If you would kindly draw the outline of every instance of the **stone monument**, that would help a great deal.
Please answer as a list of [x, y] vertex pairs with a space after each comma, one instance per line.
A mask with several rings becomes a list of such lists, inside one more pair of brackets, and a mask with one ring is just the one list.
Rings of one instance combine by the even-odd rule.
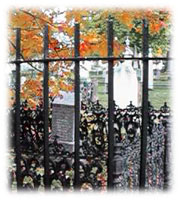
[[[152, 60], [149, 61], [149, 66], [148, 81], [148, 89], [153, 89], [153, 75], [154, 65]], [[149, 48], [149, 57], [153, 57], [152, 52], [152, 48]]]
[[67, 92], [61, 91], [61, 95], [55, 98], [53, 102], [52, 111], [52, 136], [55, 137], [56, 135], [57, 141], [58, 143], [63, 145], [66, 151], [68, 151], [72, 153], [74, 150], [74, 92]]
[[98, 90], [97, 91], [98, 85], [98, 80], [94, 78], [92, 80], [91, 96], [91, 101], [96, 102], [98, 99], [98, 94], [97, 96]]
[[[115, 66], [114, 67], [114, 99], [116, 104], [121, 108], [126, 108], [127, 104], [128, 106], [131, 100], [134, 106], [138, 106], [138, 81], [136, 72], [133, 67], [132, 62], [132, 60], [125, 60], [122, 64], [120, 63]], [[124, 57], [132, 57], [133, 55], [133, 53], [129, 45], [130, 45], [130, 42], [127, 36], [126, 42], [126, 46], [124, 54]]]
[[164, 66], [162, 59], [161, 61], [160, 61], [157, 63], [156, 63], [154, 68], [155, 76], [154, 75], [155, 80], [159, 80], [160, 76], [160, 72]]

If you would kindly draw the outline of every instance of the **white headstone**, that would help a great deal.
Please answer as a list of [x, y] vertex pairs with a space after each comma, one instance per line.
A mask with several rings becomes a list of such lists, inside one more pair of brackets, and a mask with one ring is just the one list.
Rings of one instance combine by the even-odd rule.
[[[149, 89], [153, 89], [153, 75], [154, 65], [152, 60], [150, 60], [149, 62], [149, 66], [148, 81], [148, 87]], [[152, 48], [149, 48], [149, 57], [153, 57], [152, 52]]]
[[115, 65], [114, 78], [114, 98], [115, 102], [120, 108], [124, 108], [128, 106], [126, 105], [129, 105], [130, 101], [132, 101], [132, 104], [136, 106], [138, 106], [138, 82], [136, 73], [132, 67], [133, 66], [129, 66], [125, 64], [127, 63], [123, 63], [116, 66]]
[[156, 66], [155, 68], [158, 70], [162, 70], [162, 69], [164, 65], [162, 60], [160, 61], [159, 62]]
[[[121, 108], [126, 108], [128, 104], [129, 106], [130, 101], [132, 101], [132, 104], [136, 106], [138, 106], [138, 83], [136, 71], [133, 69], [131, 60], [125, 60], [123, 63], [118, 65], [114, 66], [114, 99], [116, 104]], [[126, 46], [124, 54], [124, 57], [132, 57], [133, 53], [129, 46], [129, 40], [127, 36], [126, 42]]]
[[159, 80], [160, 76], [160, 72], [162, 69], [164, 65], [163, 64], [162, 60], [160, 61], [156, 64], [154, 64], [155, 78], [157, 80]]
[[92, 86], [91, 90], [92, 88], [92, 93], [91, 100], [94, 102], [98, 100], [97, 92], [98, 86], [98, 80], [97, 79], [93, 79], [92, 82]]
[[[141, 73], [140, 80], [141, 84], [143, 81], [143, 63], [140, 59], [139, 63], [140, 67], [140, 73], [141, 71], [140, 75]], [[139, 57], [140, 57], [141, 59], [142, 55], [140, 52], [138, 56]]]

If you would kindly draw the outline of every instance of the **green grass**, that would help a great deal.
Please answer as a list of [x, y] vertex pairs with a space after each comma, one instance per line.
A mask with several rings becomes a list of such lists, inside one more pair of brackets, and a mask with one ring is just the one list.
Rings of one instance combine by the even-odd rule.
[[[155, 85], [153, 90], [149, 90], [149, 100], [154, 107], [154, 108], [158, 109], [165, 103], [163, 102], [167, 102], [167, 105], [171, 106], [171, 94], [170, 81], [168, 80], [164, 74], [162, 76], [161, 74], [160, 80], [154, 81], [154, 85]], [[98, 86], [98, 97], [100, 102], [103, 106], [107, 107], [108, 97], [108, 95], [104, 93], [103, 94], [104, 89], [104, 85], [100, 84]]]
[[[159, 87], [155, 86], [154, 89], [149, 91], [149, 99], [152, 105], [157, 109], [161, 107], [164, 103], [165, 102], [167, 102], [167, 105], [171, 106], [171, 88], [165, 87]], [[168, 84], [168, 81], [158, 81], [159, 84], [164, 84], [162, 83]]]

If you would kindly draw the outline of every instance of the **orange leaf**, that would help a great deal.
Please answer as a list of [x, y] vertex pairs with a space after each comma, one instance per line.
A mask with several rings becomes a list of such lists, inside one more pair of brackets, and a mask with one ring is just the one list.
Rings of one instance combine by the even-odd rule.
[[130, 24], [132, 20], [130, 13], [126, 11], [123, 11], [121, 15], [122, 22], [125, 24]]

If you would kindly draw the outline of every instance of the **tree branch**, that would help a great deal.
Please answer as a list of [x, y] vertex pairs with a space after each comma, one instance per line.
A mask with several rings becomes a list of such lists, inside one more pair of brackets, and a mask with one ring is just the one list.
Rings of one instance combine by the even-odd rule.
[[[42, 71], [35, 67], [30, 63], [28, 63], [32, 68], [40, 72], [42, 72]], [[16, 46], [15, 45], [12, 41], [8, 40], [15, 50], [16, 50]], [[21, 56], [23, 60], [25, 60], [24, 56], [20, 53]]]
[[[54, 24], [52, 24], [46, 20], [42, 18], [40, 18], [40, 17], [36, 15], [36, 16], [30, 13], [29, 12], [22, 9], [20, 9], [20, 11], [26, 14], [31, 16], [33, 19], [34, 17], [34, 19], [36, 22], [41, 31], [43, 30], [43, 27], [39, 24], [40, 23], [36, 20], [39, 19], [45, 22], [51, 26], [56, 27]], [[60, 56], [56, 49], [54, 47], [54, 50], [58, 57], [60, 57]]]

